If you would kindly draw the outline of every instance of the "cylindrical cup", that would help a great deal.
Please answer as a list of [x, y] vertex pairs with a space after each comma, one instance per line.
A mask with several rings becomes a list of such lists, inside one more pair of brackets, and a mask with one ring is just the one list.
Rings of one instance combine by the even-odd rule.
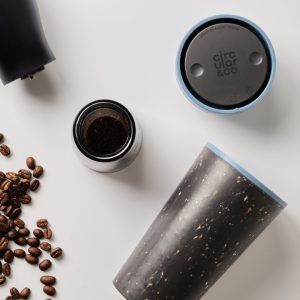
[[135, 250], [114, 280], [114, 285], [127, 300], [140, 300], [144, 299], [155, 300], [199, 300], [207, 291], [275, 218], [287, 204], [256, 179], [211, 144], [208, 144], [202, 152], [177, 188]]
[[3, 83], [6, 84], [11, 82], [19, 78], [25, 78], [33, 76], [35, 73], [43, 70], [45, 65], [55, 60], [55, 58], [47, 42], [42, 26], [37, 5], [35, 0], [0, 0], [0, 76]]
[[245, 111], [259, 101], [262, 100], [270, 88], [274, 78], [276, 65], [275, 53], [271, 43], [266, 34], [255, 24], [251, 21], [239, 16], [229, 15], [217, 15], [204, 20], [197, 24], [187, 33], [182, 42], [179, 49], [177, 59], [177, 73], [180, 86], [187, 97], [190, 101], [200, 107], [215, 113], [230, 114]]
[[75, 119], [73, 126], [73, 139], [76, 153], [84, 165], [91, 169], [100, 172], [109, 173], [119, 171], [130, 165], [136, 158], [140, 150], [142, 142], [142, 131], [136, 119], [125, 106], [115, 101], [109, 100], [97, 100], [85, 106], [78, 114]]

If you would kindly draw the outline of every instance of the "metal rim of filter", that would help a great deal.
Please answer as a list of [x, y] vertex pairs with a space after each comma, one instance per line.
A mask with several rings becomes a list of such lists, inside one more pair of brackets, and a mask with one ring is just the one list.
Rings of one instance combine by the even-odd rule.
[[[116, 161], [125, 156], [130, 150], [134, 143], [136, 135], [136, 127], [135, 122], [133, 117], [127, 108], [121, 104], [115, 101], [111, 100], [97, 100], [90, 103], [83, 107], [76, 117], [73, 126], [73, 138], [77, 147], [83, 155], [87, 157], [92, 160], [99, 162], [109, 162]], [[129, 132], [128, 139], [124, 145], [116, 152], [110, 155], [98, 156], [91, 154], [83, 145], [81, 141], [81, 131], [82, 125], [87, 116], [92, 112], [101, 108], [106, 108], [114, 110], [120, 113], [126, 117], [129, 125]]]
[[[263, 30], [250, 20], [236, 15], [217, 15], [203, 20], [195, 25], [186, 35], [182, 41], [177, 55], [176, 68], [178, 81], [181, 88], [184, 93], [191, 102], [199, 107], [200, 107], [211, 112], [222, 114], [233, 114], [245, 111], [252, 107], [262, 100], [265, 97], [271, 86], [275, 76], [276, 66], [276, 59], [274, 50], [270, 40]], [[228, 107], [220, 105], [215, 105], [199, 96], [190, 86], [185, 75], [185, 66], [184, 61], [187, 48], [192, 39], [204, 29], [211, 25], [215, 25], [223, 22], [229, 22], [240, 25], [248, 29], [256, 35], [265, 48], [270, 62], [268, 75], [263, 85], [252, 98], [236, 106]], [[194, 71], [197, 72], [203, 72], [202, 68]]]

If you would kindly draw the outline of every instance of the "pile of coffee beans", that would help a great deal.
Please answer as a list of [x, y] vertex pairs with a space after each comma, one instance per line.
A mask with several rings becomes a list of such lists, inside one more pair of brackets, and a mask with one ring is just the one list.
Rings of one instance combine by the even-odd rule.
[[[5, 172], [0, 171], [0, 287], [4, 285], [11, 273], [11, 265], [15, 258], [23, 259], [28, 263], [32, 265], [38, 265], [39, 269], [44, 272], [50, 269], [52, 265], [51, 259], [59, 259], [63, 254], [63, 250], [59, 247], [52, 247], [49, 241], [53, 234], [47, 219], [39, 219], [36, 223], [37, 228], [32, 231], [32, 235], [25, 223], [20, 217], [22, 213], [22, 206], [30, 204], [32, 200], [30, 192], [36, 192], [40, 185], [39, 179], [44, 172], [43, 167], [37, 166], [34, 157], [28, 157], [26, 160], [27, 168], [21, 169], [17, 172]], [[56, 282], [56, 278], [48, 275], [40, 278], [41, 283], [44, 285], [43, 290], [46, 295], [53, 296], [57, 293], [54, 286]], [[5, 300], [20, 299], [28, 299], [31, 294], [31, 290], [26, 287], [19, 291], [16, 287], [10, 288], [10, 296], [6, 297]], [[49, 259], [39, 260], [43, 252], [49, 254]], [[4, 136], [0, 134], [0, 143]], [[3, 154], [1, 146], [0, 151]], [[24, 248], [26, 245], [28, 249]]]

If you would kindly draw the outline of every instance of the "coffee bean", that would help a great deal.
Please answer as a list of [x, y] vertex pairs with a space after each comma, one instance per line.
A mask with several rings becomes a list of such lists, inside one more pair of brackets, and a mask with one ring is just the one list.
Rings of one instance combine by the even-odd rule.
[[6, 280], [5, 276], [1, 275], [0, 276], [0, 285], [3, 285], [4, 284]]
[[43, 289], [44, 293], [50, 296], [54, 296], [56, 294], [56, 290], [53, 286], [47, 285], [45, 285]]
[[40, 244], [40, 240], [35, 237], [31, 237], [27, 239], [27, 244], [33, 247], [38, 247]]
[[8, 233], [7, 236], [9, 240], [13, 240], [17, 238], [18, 236], [18, 234], [16, 230], [15, 229], [11, 229]]
[[28, 170], [24, 169], [20, 169], [18, 173], [19, 177], [21, 177], [21, 178], [29, 180], [32, 176], [32, 173]]
[[44, 236], [44, 234], [42, 230], [40, 229], [35, 229], [33, 232], [33, 233], [35, 236], [36, 237], [40, 239], [42, 239]]
[[31, 199], [32, 200], [30, 195], [26, 194], [21, 196], [20, 195], [19, 199], [22, 204], [27, 204], [31, 203]]
[[34, 169], [36, 164], [35, 163], [35, 159], [32, 157], [28, 157], [26, 160], [27, 167], [32, 170]]
[[0, 223], [0, 232], [7, 233], [9, 230], [10, 229], [8, 224], [4, 223]]
[[54, 258], [59, 258], [61, 255], [62, 257], [63, 251], [61, 248], [57, 247], [58, 248], [54, 248], [51, 252], [51, 257]]
[[12, 212], [10, 217], [13, 219], [18, 218], [22, 212], [23, 211], [19, 208], [15, 208]]
[[6, 174], [6, 178], [13, 182], [17, 182], [19, 179], [18, 173], [17, 175], [15, 172], [7, 172]]
[[12, 262], [14, 258], [14, 253], [11, 251], [13, 250], [7, 249], [5, 252], [3, 257], [5, 262], [8, 263], [12, 263]]
[[47, 242], [43, 242], [40, 244], [40, 248], [44, 251], [50, 252], [52, 248], [51, 244]]
[[36, 223], [38, 227], [43, 228], [47, 228], [48, 226], [48, 220], [46, 219], [38, 219]]
[[6, 178], [6, 176], [4, 172], [0, 171], [0, 185]]
[[56, 278], [54, 276], [46, 275], [44, 277], [43, 275], [40, 279], [41, 283], [43, 283], [45, 285], [54, 285], [56, 282]]
[[14, 252], [14, 256], [18, 258], [24, 258], [26, 256], [26, 252], [22, 249], [15, 249]]
[[1, 187], [0, 187], [3, 192], [4, 192], [9, 190], [12, 184], [12, 182], [10, 180], [6, 179], [6, 180], [2, 182]]
[[13, 221], [15, 226], [21, 229], [24, 228], [25, 224], [24, 221], [18, 218], [17, 218]]
[[18, 299], [20, 298], [20, 294], [17, 288], [14, 287], [10, 289], [10, 293], [13, 298]]
[[39, 257], [42, 253], [40, 249], [35, 247], [30, 247], [28, 250], [28, 252], [32, 255], [36, 257]]
[[5, 215], [10, 217], [11, 214], [14, 208], [12, 204], [8, 205], [5, 209], [4, 214], [5, 212]]
[[4, 136], [1, 132], [0, 134], [0, 142], [2, 142], [4, 138]]
[[[21, 246], [23, 246], [27, 244], [27, 241], [25, 237], [21, 236], [17, 238], [13, 241], [18, 245]], [[23, 230], [22, 228], [21, 230]]]
[[45, 238], [47, 239], [51, 239], [53, 234], [51, 229], [49, 228], [48, 228], [43, 232], [45, 233], [43, 233]]
[[7, 249], [9, 242], [9, 240], [3, 237], [0, 239], [0, 251], [5, 251]]
[[9, 156], [11, 152], [9, 147], [7, 145], [3, 144], [1, 145], [0, 146], [0, 153], [4, 156]]
[[0, 205], [4, 205], [8, 202], [9, 198], [9, 194], [6, 192], [4, 192], [0, 194]]
[[51, 261], [47, 259], [43, 260], [39, 265], [39, 267], [41, 271], [45, 271], [49, 269], [52, 265]]
[[22, 228], [18, 230], [18, 232], [21, 237], [25, 237], [29, 235], [30, 233], [29, 229], [25, 228]]
[[21, 299], [28, 299], [31, 293], [31, 290], [30, 289], [26, 287], [26, 288], [23, 289], [20, 293], [20, 295]]
[[9, 277], [11, 273], [11, 268], [9, 264], [8, 263], [4, 263], [6, 264], [3, 264], [2, 268], [2, 272], [4, 276]]
[[38, 258], [30, 254], [27, 254], [25, 257], [26, 261], [30, 264], [37, 264], [38, 262]]
[[43, 171], [44, 171], [42, 166], [36, 166], [34, 170], [33, 171], [33, 175], [35, 178], [39, 178], [43, 173]]
[[36, 191], [39, 187], [40, 183], [39, 180], [36, 179], [34, 180], [30, 183], [30, 187], [29, 187], [31, 191]]

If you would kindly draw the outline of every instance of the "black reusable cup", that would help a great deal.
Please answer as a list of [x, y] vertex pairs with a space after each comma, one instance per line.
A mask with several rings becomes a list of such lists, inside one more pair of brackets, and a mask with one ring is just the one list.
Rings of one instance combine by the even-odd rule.
[[35, 0], [0, 0], [0, 76], [4, 85], [17, 79], [31, 77], [36, 73], [43, 70], [45, 65], [55, 60], [55, 58], [46, 40], [43, 30], [37, 6]]
[[212, 145], [208, 144], [196, 160], [133, 253], [114, 280], [114, 285], [127, 300], [199, 300], [284, 208], [286, 204], [277, 196], [255, 178]]

